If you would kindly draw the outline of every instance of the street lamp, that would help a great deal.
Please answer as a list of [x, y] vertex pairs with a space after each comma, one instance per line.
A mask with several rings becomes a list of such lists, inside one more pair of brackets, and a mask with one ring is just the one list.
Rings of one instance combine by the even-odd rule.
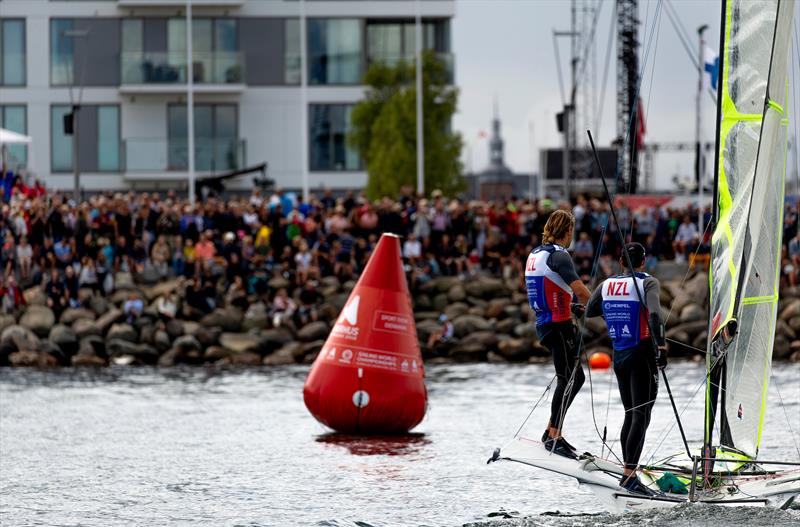
[[[73, 136], [72, 147], [72, 159], [74, 175], [74, 182], [73, 197], [76, 203], [80, 203], [80, 188], [79, 151], [79, 129], [78, 116], [81, 104], [82, 96], [85, 59], [84, 55], [79, 78], [77, 102], [73, 98], [73, 87], [75, 86], [74, 63], [70, 71], [71, 75], [70, 90], [69, 89], [71, 108], [71, 113], [64, 116], [64, 134]], [[60, 37], [64, 39], [73, 39], [84, 38], [88, 36], [90, 30], [83, 30], [67, 29], [60, 32]]]

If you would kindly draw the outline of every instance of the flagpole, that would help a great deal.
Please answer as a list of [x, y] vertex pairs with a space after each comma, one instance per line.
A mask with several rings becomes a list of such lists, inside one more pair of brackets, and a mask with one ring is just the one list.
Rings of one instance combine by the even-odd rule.
[[709, 26], [704, 24], [698, 28], [699, 45], [698, 56], [698, 81], [696, 99], [696, 121], [695, 172], [696, 182], [698, 186], [698, 231], [702, 237], [704, 230], [704, 218], [703, 201], [704, 193], [702, 177], [703, 173], [703, 164], [701, 140], [701, 100], [703, 88], [704, 47], [704, 43], [703, 33]]

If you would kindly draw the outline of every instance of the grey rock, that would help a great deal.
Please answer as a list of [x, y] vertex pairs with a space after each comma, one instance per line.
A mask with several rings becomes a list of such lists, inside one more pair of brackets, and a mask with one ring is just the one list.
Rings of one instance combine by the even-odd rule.
[[204, 348], [206, 347], [218, 344], [220, 336], [222, 332], [221, 328], [209, 327], [202, 326], [195, 331], [187, 331], [187, 334], [194, 335]]
[[448, 296], [444, 293], [441, 293], [432, 298], [432, 305], [434, 310], [441, 313], [449, 304]]
[[246, 352], [234, 353], [216, 362], [216, 364], [223, 365], [246, 366], [256, 366], [262, 364], [262, 357], [256, 353], [244, 351]]
[[495, 332], [499, 334], [512, 334], [515, 327], [519, 322], [511, 318], [505, 318], [505, 319], [498, 321], [495, 326]]
[[94, 312], [88, 309], [84, 308], [68, 308], [61, 314], [60, 321], [61, 323], [69, 326], [73, 324], [77, 319], [84, 318], [90, 320], [94, 320], [96, 316]]
[[134, 361], [138, 363], [153, 365], [157, 363], [159, 355], [156, 349], [151, 346], [144, 344], [136, 344], [120, 339], [109, 339], [106, 345], [109, 356], [113, 358], [117, 357], [126, 356], [133, 357]]
[[316, 321], [308, 324], [298, 331], [298, 338], [302, 341], [307, 342], [325, 339], [328, 335], [329, 329], [326, 323], [321, 321]]
[[684, 307], [680, 312], [680, 322], [693, 322], [706, 319], [706, 312], [699, 305], [695, 304], [689, 304]]
[[280, 348], [294, 341], [294, 337], [291, 332], [284, 328], [278, 328], [260, 331], [258, 341], [257, 352], [263, 356], [268, 355]]
[[96, 335], [90, 335], [79, 339], [79, 350], [78, 354], [95, 355], [104, 358], [108, 357], [105, 340], [101, 337]]
[[[107, 311], [99, 316], [97, 320], [95, 320], [93, 324], [100, 333], [105, 333], [111, 326], [113, 324], [119, 320], [124, 316], [124, 312], [122, 310], [115, 307], [110, 307]], [[73, 325], [73, 329], [75, 329], [75, 325]]]
[[93, 354], [88, 354], [80, 353], [71, 357], [70, 364], [74, 367], [102, 367], [107, 365], [107, 361], [103, 358]]
[[38, 351], [39, 347], [39, 340], [35, 334], [29, 329], [23, 326], [17, 324], [6, 327], [0, 335], [0, 348], [12, 351]]
[[58, 365], [58, 362], [56, 358], [49, 354], [36, 351], [19, 351], [9, 354], [9, 362], [12, 367], [35, 367], [39, 368], [54, 367]]
[[184, 325], [181, 320], [173, 319], [169, 319], [165, 325], [165, 329], [171, 340], [174, 340], [183, 335], [184, 335]]
[[204, 360], [208, 362], [215, 362], [226, 357], [230, 356], [233, 352], [224, 347], [214, 345], [216, 346], [211, 346], [206, 349], [203, 355]]
[[11, 325], [16, 325], [16, 320], [13, 315], [7, 314], [0, 314], [0, 333], [8, 327], [13, 326]]
[[291, 284], [287, 279], [282, 276], [275, 276], [268, 281], [268, 285], [271, 289], [275, 290], [283, 288], [289, 288]]
[[510, 299], [506, 298], [497, 298], [490, 300], [486, 308], [485, 313], [486, 318], [499, 318], [505, 314], [505, 308], [511, 305]]
[[269, 366], [273, 366], [294, 364], [297, 362], [295, 358], [295, 353], [298, 347], [302, 354], [303, 346], [288, 345], [283, 347], [282, 347], [269, 355], [263, 358], [262, 364]]
[[23, 291], [23, 295], [25, 302], [28, 307], [37, 305], [40, 306], [46, 306], [47, 302], [46, 296], [43, 291], [41, 287], [36, 286], [27, 289]]
[[464, 288], [460, 283], [451, 287], [447, 293], [448, 297], [451, 302], [457, 302], [465, 300], [467, 296]]
[[233, 307], [227, 307], [217, 309], [202, 318], [200, 323], [207, 327], [220, 327], [227, 332], [235, 332], [240, 331], [243, 315], [240, 310]]
[[135, 329], [131, 325], [124, 323], [119, 323], [115, 324], [112, 324], [105, 337], [110, 340], [113, 339], [119, 339], [134, 343], [138, 342], [138, 335]]
[[126, 289], [129, 290], [136, 289], [134, 282], [133, 277], [130, 273], [124, 272], [117, 272], [114, 278], [115, 280], [115, 289], [118, 290]]
[[173, 349], [177, 349], [185, 353], [192, 351], [200, 351], [203, 349], [201, 344], [195, 336], [191, 335], [184, 335], [179, 337], [174, 341], [172, 345]]
[[522, 338], [511, 338], [502, 340], [498, 344], [498, 353], [508, 361], [520, 362], [524, 362], [528, 360], [532, 354], [533, 348], [533, 344], [531, 340]]
[[498, 343], [497, 335], [492, 331], [476, 331], [465, 336], [461, 341], [462, 344], [476, 343], [480, 344], [487, 349], [494, 349]]
[[55, 323], [55, 316], [53, 312], [49, 307], [40, 305], [29, 305], [19, 320], [19, 325], [23, 326], [31, 330], [37, 335], [41, 337], [46, 337]]
[[487, 331], [491, 329], [489, 322], [478, 316], [468, 314], [457, 317], [453, 320], [454, 331], [457, 338], [461, 338], [471, 333], [479, 331]]
[[428, 310], [432, 309], [432, 302], [430, 297], [426, 294], [417, 294], [414, 298], [414, 308], [418, 310]]
[[144, 288], [143, 292], [145, 297], [149, 300], [152, 301], [162, 296], [167, 296], [178, 291], [183, 287], [184, 281], [182, 277], [162, 281], [150, 287]]
[[259, 339], [258, 335], [246, 333], [226, 333], [221, 333], [220, 340], [220, 345], [237, 353], [242, 353], [256, 350], [259, 343]]
[[54, 344], [59, 347], [63, 353], [69, 356], [76, 354], [79, 349], [79, 342], [76, 334], [70, 327], [63, 324], [55, 324], [51, 330], [48, 339]]
[[468, 313], [470, 315], [476, 316], [478, 317], [485, 318], [485, 311], [486, 311], [485, 307], [481, 306], [473, 306], [469, 308]]
[[[98, 316], [102, 316], [108, 312], [111, 307], [108, 300], [104, 297], [100, 296], [95, 296], [90, 299], [89, 305], [90, 309]], [[126, 297], [127, 299], [127, 293], [125, 293]]]
[[469, 311], [469, 307], [466, 303], [462, 302], [454, 302], [445, 307], [444, 313], [451, 320], [457, 317], [465, 314]]
[[171, 348], [171, 341], [166, 331], [162, 330], [157, 330], [153, 337], [153, 345], [160, 351], [165, 351]]
[[529, 337], [536, 337], [537, 333], [535, 324], [531, 323], [522, 323], [515, 326], [513, 333], [515, 336], [524, 338]]
[[426, 320], [438, 320], [440, 313], [433, 311], [414, 311], [414, 317], [416, 322], [420, 322]]
[[475, 342], [470, 343], [459, 343], [449, 351], [449, 357], [459, 362], [480, 362], [486, 360], [488, 351], [482, 344]]

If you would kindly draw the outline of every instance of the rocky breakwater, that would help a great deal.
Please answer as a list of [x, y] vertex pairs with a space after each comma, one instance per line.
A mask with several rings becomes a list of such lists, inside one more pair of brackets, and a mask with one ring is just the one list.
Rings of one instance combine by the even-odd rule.
[[[26, 290], [27, 309], [15, 315], [0, 315], [0, 366], [74, 366], [210, 364], [255, 366], [260, 365], [310, 364], [314, 360], [353, 287], [354, 281], [340, 283], [335, 277], [325, 277], [317, 287], [322, 300], [317, 307], [317, 320], [298, 328], [291, 321], [273, 328], [268, 306], [255, 296], [247, 297], [246, 309], [225, 305], [205, 314], [194, 310], [183, 300], [186, 284], [181, 278], [148, 285], [135, 281], [131, 275], [118, 272], [115, 293], [104, 297], [85, 289], [80, 292], [81, 307], [64, 310], [58, 318], [48, 306], [41, 288]], [[463, 281], [456, 277], [438, 277], [412, 289], [412, 299], [422, 355], [428, 363], [481, 362], [537, 362], [549, 360], [549, 352], [537, 339], [533, 315], [520, 281], [480, 275]], [[707, 335], [708, 276], [700, 272], [681, 284], [680, 280], [662, 281], [661, 302], [672, 357], [701, 359]], [[800, 360], [800, 287], [782, 290], [775, 340], [775, 360]], [[603, 318], [593, 318], [580, 325], [587, 352], [610, 351], [610, 343]], [[144, 314], [131, 320], [122, 311], [125, 302], [135, 290], [145, 303]], [[440, 340], [430, 338], [443, 330], [442, 313], [453, 326], [452, 338]], [[176, 317], [167, 318], [158, 310], [165, 297], [176, 304]], [[272, 290], [289, 287], [287, 280], [277, 276], [268, 283]]]

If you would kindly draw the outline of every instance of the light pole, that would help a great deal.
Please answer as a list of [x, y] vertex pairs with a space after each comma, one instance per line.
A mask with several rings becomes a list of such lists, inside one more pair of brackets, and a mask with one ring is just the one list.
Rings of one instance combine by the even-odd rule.
[[305, 0], [300, 0], [300, 69], [301, 91], [301, 120], [300, 124], [301, 146], [301, 170], [302, 192], [304, 203], [308, 203], [310, 194], [308, 164], [309, 166], [308, 143], [310, 139], [309, 129], [308, 108], [307, 85], [307, 76], [308, 72], [307, 65], [307, 28], [306, 7]]
[[698, 207], [699, 211], [698, 224], [698, 231], [702, 238], [704, 230], [704, 221], [703, 198], [704, 194], [703, 183], [703, 164], [701, 140], [701, 100], [703, 85], [704, 47], [704, 43], [703, 33], [709, 26], [704, 24], [698, 28], [699, 45], [698, 58], [698, 80], [696, 98], [696, 113], [695, 176], [696, 182], [698, 186]]
[[[69, 118], [71, 126], [72, 144], [72, 159], [74, 178], [73, 198], [77, 206], [80, 201], [80, 179], [79, 156], [79, 112], [81, 104], [85, 61], [85, 55], [83, 55], [84, 60], [81, 64], [79, 79], [77, 100], [76, 102], [72, 92], [75, 85], [74, 62], [70, 71], [71, 72], [70, 93], [71, 111]], [[72, 39], [85, 38], [89, 32], [88, 30], [70, 30], [61, 31], [60, 36], [65, 39]], [[67, 131], [65, 121], [65, 135]]]
[[189, 188], [188, 192], [190, 204], [193, 208], [196, 202], [195, 183], [195, 142], [194, 119], [193, 111], [194, 107], [193, 64], [193, 44], [192, 11], [192, 0], [187, 0], [186, 5], [186, 36], [187, 58], [187, 146], [188, 153], [187, 155], [188, 183]]
[[423, 195], [425, 191], [424, 176], [424, 139], [423, 116], [423, 71], [422, 73], [423, 51], [421, 13], [420, 0], [415, 0], [416, 20], [416, 75], [416, 99], [417, 141], [417, 195]]

